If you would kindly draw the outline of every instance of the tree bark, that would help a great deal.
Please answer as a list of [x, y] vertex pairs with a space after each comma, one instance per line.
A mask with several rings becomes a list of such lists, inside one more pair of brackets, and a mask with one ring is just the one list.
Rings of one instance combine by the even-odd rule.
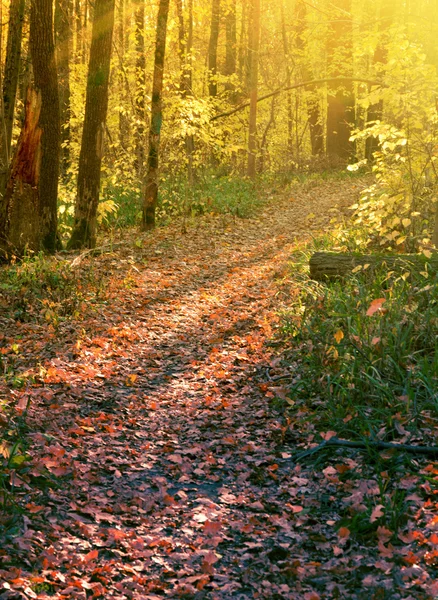
[[[177, 10], [179, 25], [179, 50], [181, 74], [180, 85], [180, 91], [182, 98], [186, 98], [192, 96], [192, 72], [191, 57], [193, 42], [193, 0], [189, 0], [188, 7], [188, 19], [186, 28], [184, 17], [182, 0], [177, 0]], [[192, 185], [194, 180], [193, 158], [194, 150], [194, 138], [193, 134], [185, 135], [185, 144], [187, 161], [188, 177], [189, 184]]]
[[39, 187], [41, 129], [40, 123], [42, 95], [29, 86], [25, 109], [25, 119], [9, 171], [7, 185], [4, 196], [0, 203], [0, 258], [9, 259], [15, 256], [21, 257], [26, 251], [39, 252], [41, 238], [40, 234], [39, 201], [38, 191]]
[[114, 27], [114, 0], [96, 0], [94, 7], [94, 13], [86, 95], [85, 114], [79, 162], [77, 193], [73, 231], [68, 246], [73, 249], [85, 247], [94, 248], [96, 243], [97, 214], [100, 190], [101, 166], [104, 148], [105, 125], [108, 105], [108, 92], [113, 31]]
[[212, 0], [211, 7], [210, 41], [208, 45], [208, 94], [213, 98], [217, 96], [217, 50], [219, 39], [219, 31], [221, 12], [221, 0]]
[[258, 91], [258, 67], [260, 39], [260, 0], [252, 0], [251, 31], [251, 44], [249, 48], [250, 58], [249, 90], [250, 100], [249, 132], [248, 143], [248, 158], [247, 173], [250, 178], [254, 179], [256, 175], [257, 130], [257, 113]]
[[61, 169], [63, 174], [65, 174], [69, 165], [70, 157], [70, 66], [71, 40], [71, 32], [72, 0], [55, 0], [55, 38], [56, 56], [58, 71], [60, 112], [61, 126]]
[[[381, 6], [379, 26], [379, 39], [375, 51], [373, 60], [375, 69], [379, 76], [384, 76], [384, 71], [388, 56], [388, 50], [387, 46], [390, 26], [392, 21], [393, 12], [393, 8], [391, 0], [384, 0]], [[383, 114], [383, 100], [379, 100], [376, 104], [371, 105], [368, 110], [367, 118], [368, 124], [382, 120]], [[365, 156], [368, 161], [372, 162], [374, 153], [380, 148], [378, 137], [371, 136], [366, 139]]]
[[2, 94], [3, 94], [3, 110], [4, 122], [2, 123], [3, 129], [1, 133], [2, 143], [0, 173], [0, 195], [3, 196], [5, 192], [7, 172], [10, 160], [10, 155], [15, 106], [20, 68], [22, 36], [25, 6], [25, 0], [11, 0], [9, 15], [9, 21], [5, 65]]
[[363, 271], [371, 275], [376, 267], [387, 266], [388, 270], [399, 269], [415, 269], [415, 271], [419, 271], [425, 268], [427, 262], [429, 266], [429, 270], [436, 272], [438, 269], [438, 254], [434, 253], [431, 258], [421, 255], [379, 255], [343, 254], [324, 252], [316, 252], [311, 257], [309, 262], [310, 272], [310, 277], [315, 280], [323, 281], [329, 279], [336, 279], [350, 274], [356, 267], [361, 266], [370, 265]]
[[154, 228], [156, 223], [156, 210], [158, 198], [158, 175], [160, 138], [162, 122], [162, 98], [164, 67], [167, 32], [167, 23], [169, 11], [169, 0], [160, 0], [158, 12], [156, 34], [156, 41], [151, 110], [151, 119], [149, 137], [148, 170], [144, 184], [143, 214], [142, 225], [142, 230], [149, 230]]
[[210, 37], [208, 53], [208, 67], [209, 93], [210, 97], [216, 97], [218, 89], [217, 78], [217, 58], [220, 22], [220, 10], [221, 0], [212, 0], [212, 13], [211, 20]]
[[[285, 17], [284, 0], [282, 0], [280, 5], [281, 11], [281, 28], [286, 74], [286, 87], [290, 87], [292, 74], [291, 72], [289, 50], [289, 42], [287, 34]], [[287, 147], [288, 153], [291, 157], [293, 153], [293, 129], [294, 121], [293, 117], [292, 98], [291, 93], [287, 93], [286, 102], [287, 100]], [[302, 52], [302, 38], [299, 19], [297, 17], [297, 48]]]
[[[125, 8], [126, 0], [119, 0], [117, 13], [118, 21], [117, 27], [119, 68], [118, 79], [118, 93], [120, 94], [122, 101], [122, 105], [126, 106], [128, 97], [128, 92], [125, 73], [124, 74], [123, 66], [125, 62], [125, 52], [128, 45], [126, 31], [126, 13]], [[126, 147], [129, 136], [129, 122], [125, 112], [123, 109], [119, 111], [119, 139], [121, 147], [125, 149]]]
[[[237, 38], [236, 15], [236, 6], [237, 0], [232, 0], [225, 16], [226, 42], [226, 52], [224, 70], [224, 75], [230, 79], [236, 72], [237, 60]], [[225, 89], [230, 92], [234, 91], [235, 87], [234, 83], [229, 79], [225, 85]]]
[[137, 125], [135, 133], [136, 163], [137, 176], [141, 181], [144, 175], [145, 157], [145, 92], [146, 76], [145, 41], [145, 9], [144, 0], [140, 0], [135, 12], [135, 29], [136, 51], [136, 85], [137, 87], [135, 99], [135, 104], [137, 120]]
[[[352, 82], [346, 81], [343, 87], [335, 86], [329, 86], [328, 94], [326, 151], [328, 155], [333, 157], [345, 164], [352, 159], [354, 152], [354, 145], [350, 140], [351, 132], [355, 117], [355, 101]], [[334, 5], [337, 9], [336, 16], [331, 25], [327, 47], [329, 70], [334, 77], [342, 72], [348, 75], [352, 74], [352, 31], [351, 0], [336, 0]]]
[[30, 50], [32, 62], [36, 95], [41, 95], [41, 109], [38, 125], [41, 129], [41, 133], [39, 165], [39, 175], [37, 179], [39, 202], [39, 209], [41, 244], [43, 249], [53, 252], [57, 249], [57, 208], [58, 180], [60, 156], [60, 115], [57, 70], [53, 32], [53, 12], [51, 0], [32, 0], [30, 18]]
[[[324, 150], [324, 135], [318, 95], [314, 93], [307, 101], [307, 109], [312, 156], [317, 156], [322, 154]], [[312, 75], [306, 63], [307, 56], [305, 39], [307, 7], [303, 0], [299, 0], [296, 6], [295, 18], [297, 23], [297, 39], [296, 44], [303, 62], [302, 75], [304, 81], [312, 79]]]

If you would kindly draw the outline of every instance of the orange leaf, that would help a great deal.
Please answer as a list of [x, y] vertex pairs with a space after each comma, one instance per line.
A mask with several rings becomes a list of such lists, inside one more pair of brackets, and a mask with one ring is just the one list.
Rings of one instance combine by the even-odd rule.
[[341, 527], [338, 531], [338, 536], [343, 539], [348, 539], [350, 535], [351, 532], [350, 531], [347, 527]]
[[386, 298], [379, 298], [372, 301], [366, 313], [367, 316], [371, 316], [380, 311], [382, 307], [382, 305], [386, 302]]

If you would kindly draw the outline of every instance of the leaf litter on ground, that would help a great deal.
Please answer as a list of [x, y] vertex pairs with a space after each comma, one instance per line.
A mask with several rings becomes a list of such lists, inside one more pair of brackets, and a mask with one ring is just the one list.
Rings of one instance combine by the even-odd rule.
[[[17, 454], [25, 458], [14, 465], [3, 449], [5, 467], [0, 489], [0, 598], [108, 598], [281, 599], [356, 598], [427, 599], [438, 595], [434, 570], [437, 564], [436, 467], [424, 457], [415, 457], [412, 468], [399, 476], [390, 493], [394, 499], [398, 487], [407, 490], [406, 521], [395, 531], [387, 527], [390, 504], [382, 504], [382, 486], [390, 477], [380, 472], [378, 481], [362, 453], [338, 448], [328, 456], [295, 464], [294, 452], [335, 436], [336, 432], [319, 431], [298, 410], [293, 417], [276, 409], [275, 399], [289, 399], [287, 385], [299, 365], [288, 363], [286, 349], [270, 344], [282, 309], [298, 284], [289, 275], [290, 255], [323, 230], [330, 230], [334, 213], [342, 215], [360, 191], [361, 180], [296, 187], [291, 194], [274, 197], [257, 218], [242, 220], [209, 216], [199, 220], [182, 236], [178, 223], [132, 240], [122, 239], [111, 251], [72, 259], [81, 273], [90, 270], [105, 283], [98, 302], [85, 290], [79, 313], [56, 323], [41, 324], [37, 317], [20, 320], [3, 311], [0, 344], [7, 366], [0, 390], [5, 405], [18, 408], [12, 422], [26, 440]], [[9, 368], [20, 376], [12, 380], [5, 375]], [[10, 423], [0, 421], [8, 439]]]

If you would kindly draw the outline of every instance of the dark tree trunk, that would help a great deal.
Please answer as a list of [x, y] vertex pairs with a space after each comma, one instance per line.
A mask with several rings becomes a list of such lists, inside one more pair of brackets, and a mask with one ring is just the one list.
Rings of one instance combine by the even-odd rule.
[[59, 91], [61, 127], [61, 169], [63, 174], [65, 174], [69, 165], [70, 153], [70, 64], [71, 42], [71, 32], [72, 0], [55, 0], [55, 37], [56, 55], [58, 71]]
[[57, 202], [60, 153], [60, 121], [58, 83], [53, 32], [53, 13], [51, 0], [32, 0], [30, 18], [30, 49], [33, 69], [35, 92], [41, 96], [41, 110], [39, 120], [41, 131], [38, 183], [41, 246], [51, 252], [55, 252], [57, 245]]
[[[317, 156], [323, 153], [324, 149], [324, 135], [321, 115], [320, 110], [319, 95], [313, 92], [307, 101], [307, 109], [312, 155]], [[297, 31], [296, 45], [300, 53], [301, 59], [305, 62], [302, 71], [302, 77], [303, 81], [308, 81], [313, 79], [313, 75], [306, 64], [307, 53], [305, 40], [307, 7], [303, 0], [299, 0], [296, 6], [296, 10], [295, 14]]]
[[[285, 59], [286, 79], [286, 86], [291, 86], [291, 69], [289, 61], [290, 60], [289, 53], [289, 44], [286, 27], [284, 4], [284, 0], [282, 0], [280, 7], [281, 9], [281, 26], [283, 49]], [[293, 129], [294, 121], [293, 117], [292, 100], [291, 92], [288, 92], [286, 97], [287, 103], [287, 130], [288, 134], [287, 139], [287, 147], [289, 155], [293, 155]], [[297, 19], [297, 41], [296, 45], [299, 50], [302, 50], [302, 38], [300, 26], [300, 23]]]
[[[226, 36], [226, 51], [224, 71], [224, 75], [230, 78], [236, 73], [237, 59], [237, 44], [236, 9], [236, 4], [237, 0], [231, 0], [231, 3], [226, 14], [225, 20]], [[235, 87], [234, 83], [231, 81], [227, 81], [224, 88], [228, 91], [233, 92]]]
[[0, 204], [0, 257], [8, 259], [14, 256], [22, 256], [25, 251], [39, 252], [41, 244], [39, 209], [39, 183], [41, 130], [40, 123], [42, 96], [29, 86], [25, 109], [25, 120], [10, 168], [7, 185], [4, 196]]
[[[375, 52], [373, 62], [378, 76], [383, 78], [385, 71], [385, 66], [387, 62], [387, 57], [388, 51], [387, 47], [389, 31], [393, 14], [393, 6], [390, 0], [384, 0], [381, 9], [379, 25], [379, 40]], [[368, 110], [367, 119], [368, 123], [371, 123], [382, 120], [383, 114], [383, 100], [379, 100], [376, 104], [371, 105]], [[366, 141], [365, 155], [368, 161], [373, 161], [373, 155], [380, 147], [378, 138], [374, 136], [370, 136]]]
[[[179, 25], [179, 52], [181, 68], [180, 93], [183, 98], [192, 97], [192, 79], [191, 56], [193, 41], [193, 0], [189, 0], [188, 9], [188, 13], [187, 32], [186, 29], [183, 10], [182, 0], [177, 0], [177, 9]], [[193, 161], [194, 145], [194, 136], [191, 134], [185, 136], [185, 143], [187, 160], [188, 176], [189, 183], [192, 184], [194, 179]]]
[[[329, 86], [328, 97], [326, 150], [328, 155], [333, 157], [345, 164], [354, 157], [354, 145], [350, 140], [351, 132], [355, 119], [355, 101], [352, 82], [346, 82], [342, 88], [335, 84]], [[337, 9], [329, 31], [328, 54], [330, 76], [335, 77], [343, 75], [352, 76], [352, 33], [351, 0], [336, 0], [334, 5]]]
[[25, 4], [25, 0], [11, 0], [9, 15], [8, 33], [4, 75], [3, 86], [3, 107], [4, 125], [1, 134], [2, 144], [1, 153], [0, 176], [0, 195], [3, 196], [6, 188], [6, 179], [10, 158], [10, 154], [15, 106], [20, 68], [22, 38]]
[[[118, 19], [118, 25], [117, 29], [118, 33], [118, 55], [120, 64], [119, 68], [118, 85], [118, 91], [121, 95], [123, 108], [126, 106], [128, 94], [126, 78], [123, 68], [125, 60], [125, 50], [127, 46], [126, 29], [125, 0], [119, 0], [117, 13]], [[119, 112], [119, 138], [122, 148], [126, 148], [128, 137], [129, 139], [129, 124], [127, 116], [122, 108]]]
[[146, 81], [145, 76], [146, 65], [145, 52], [145, 9], [144, 0], [141, 0], [135, 12], [135, 29], [136, 51], [136, 82], [137, 90], [135, 100], [135, 104], [137, 120], [137, 126], [135, 134], [136, 148], [136, 165], [137, 175], [141, 180], [144, 175], [145, 151], [145, 133], [144, 129], [145, 117], [145, 85]]
[[11, 0], [8, 31], [4, 79], [3, 84], [3, 95], [4, 111], [7, 146], [9, 155], [10, 150], [14, 117], [14, 111], [20, 67], [22, 36], [25, 6], [25, 0]]
[[208, 61], [209, 93], [210, 97], [216, 97], [218, 89], [217, 80], [217, 58], [220, 23], [220, 8], [221, 0], [212, 0], [212, 11], [211, 22], [210, 37], [208, 53]]
[[112, 39], [114, 24], [114, 0], [96, 0], [94, 7], [94, 13], [86, 96], [85, 114], [79, 162], [78, 182], [73, 231], [69, 244], [69, 248], [95, 247], [96, 241], [97, 209], [99, 201], [101, 170], [101, 164], [104, 148], [105, 125], [108, 105], [108, 93]]
[[169, 11], [169, 0], [160, 0], [157, 20], [156, 37], [156, 43], [152, 92], [151, 115], [151, 119], [149, 139], [148, 170], [144, 185], [144, 195], [142, 229], [149, 230], [155, 228], [155, 216], [158, 197], [158, 177], [160, 137], [162, 122], [162, 95], [167, 29], [167, 23]]
[[252, 0], [251, 29], [251, 44], [249, 48], [250, 58], [249, 88], [250, 102], [249, 130], [248, 145], [248, 160], [247, 173], [250, 178], [254, 179], [256, 175], [257, 132], [257, 113], [258, 91], [258, 70], [260, 37], [260, 0]]
[[243, 82], [247, 75], [247, 49], [248, 51], [246, 35], [248, 31], [247, 22], [248, 18], [248, 12], [247, 1], [243, 0], [242, 5], [242, 9], [241, 24], [239, 36], [238, 58], [237, 59], [238, 63], [237, 67], [238, 71], [238, 77], [241, 84], [244, 88]]

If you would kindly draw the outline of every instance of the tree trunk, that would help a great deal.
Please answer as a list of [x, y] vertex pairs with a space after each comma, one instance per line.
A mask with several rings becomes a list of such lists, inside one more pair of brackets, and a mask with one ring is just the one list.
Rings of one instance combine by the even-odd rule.
[[250, 58], [250, 72], [249, 76], [250, 90], [249, 89], [250, 101], [249, 131], [248, 146], [248, 160], [247, 173], [250, 178], [254, 179], [256, 175], [257, 130], [257, 113], [258, 91], [258, 67], [260, 39], [260, 0], [252, 0], [251, 31], [251, 44], [249, 48]]
[[[392, 21], [393, 11], [391, 0], [385, 0], [381, 6], [379, 25], [379, 39], [375, 51], [373, 61], [378, 76], [384, 76], [388, 55], [388, 50], [387, 46], [390, 26]], [[383, 100], [379, 100], [376, 104], [371, 105], [368, 110], [367, 118], [368, 124], [382, 120], [383, 114]], [[366, 139], [365, 158], [372, 163], [374, 153], [380, 148], [378, 137], [371, 136]]]
[[311, 257], [309, 262], [310, 272], [310, 277], [315, 280], [323, 281], [329, 279], [334, 279], [348, 275], [358, 266], [366, 267], [364, 272], [371, 275], [376, 267], [386, 266], [388, 270], [400, 269], [420, 271], [424, 269], [427, 262], [430, 269], [435, 272], [438, 270], [438, 253], [433, 254], [431, 258], [428, 258], [423, 255], [374, 255], [348, 254], [340, 254], [325, 252], [316, 252]]
[[[181, 72], [180, 87], [180, 91], [182, 98], [186, 98], [192, 96], [192, 78], [191, 55], [193, 43], [193, 0], [189, 0], [188, 11], [187, 33], [185, 25], [182, 0], [177, 0], [177, 9], [179, 25], [179, 51]], [[188, 178], [189, 184], [192, 185], [194, 180], [193, 160], [194, 146], [194, 138], [193, 134], [185, 135], [185, 143], [187, 160]]]
[[226, 35], [226, 51], [224, 71], [224, 75], [229, 78], [225, 85], [225, 89], [228, 91], [233, 92], [235, 88], [234, 84], [230, 79], [236, 73], [237, 57], [236, 53], [237, 51], [237, 38], [236, 15], [236, 4], [237, 0], [231, 0], [231, 3], [227, 11], [225, 19]]
[[125, 149], [127, 145], [127, 141], [129, 137], [129, 124], [127, 116], [123, 110], [127, 103], [127, 87], [125, 75], [123, 68], [125, 60], [125, 52], [127, 45], [126, 26], [125, 3], [126, 0], [119, 0], [117, 13], [118, 19], [118, 54], [120, 65], [119, 64], [118, 85], [118, 92], [121, 96], [123, 109], [119, 111], [119, 139], [121, 147]]
[[217, 80], [217, 57], [220, 22], [220, 6], [221, 0], [212, 0], [212, 11], [210, 35], [208, 54], [208, 65], [209, 93], [210, 97], [216, 97], [218, 89]]
[[[291, 70], [289, 62], [290, 59], [289, 54], [289, 44], [287, 35], [284, 5], [284, 0], [282, 0], [280, 7], [281, 9], [281, 26], [283, 49], [285, 61], [286, 77], [286, 85], [288, 88], [291, 84]], [[287, 148], [289, 156], [292, 156], [293, 152], [293, 127], [294, 121], [293, 117], [292, 100], [291, 92], [289, 92], [286, 97], [287, 103]], [[297, 48], [302, 51], [302, 37], [300, 34], [300, 23], [297, 18], [298, 27], [297, 42]]]
[[114, 0], [96, 0], [94, 7], [94, 13], [86, 95], [85, 114], [79, 162], [77, 193], [73, 231], [69, 244], [69, 248], [95, 247], [96, 238], [97, 214], [100, 190], [101, 164], [104, 147], [105, 124], [108, 104], [108, 93], [112, 39], [114, 24]]
[[[355, 102], [352, 82], [346, 82], [342, 88], [337, 85], [330, 85], [328, 93], [326, 150], [328, 155], [333, 157], [345, 164], [352, 159], [354, 152], [354, 145], [350, 140], [351, 132], [355, 117]], [[351, 0], [336, 0], [334, 5], [337, 9], [335, 18], [332, 22], [329, 34], [328, 49], [329, 70], [332, 77], [342, 75], [352, 76], [352, 33]]]
[[30, 49], [32, 61], [35, 88], [37, 95], [41, 95], [41, 109], [38, 126], [41, 128], [40, 155], [37, 159], [39, 163], [39, 176], [37, 180], [39, 200], [39, 209], [41, 244], [43, 249], [53, 252], [57, 249], [57, 208], [58, 180], [60, 156], [60, 117], [58, 83], [53, 32], [53, 12], [51, 0], [32, 0], [30, 18]]
[[72, 13], [72, 0], [55, 0], [55, 34], [56, 56], [58, 71], [60, 109], [61, 131], [61, 169], [63, 174], [65, 174], [69, 165], [70, 155], [70, 64], [71, 38], [71, 30], [70, 26]]
[[[307, 102], [307, 109], [310, 137], [312, 155], [317, 156], [323, 153], [324, 149], [324, 140], [322, 120], [320, 112], [319, 93], [312, 93]], [[296, 6], [295, 16], [297, 31], [296, 44], [299, 51], [300, 57], [303, 63], [302, 72], [302, 77], [303, 81], [312, 80], [312, 74], [306, 63], [308, 51], [307, 53], [305, 38], [307, 9], [304, 0], [299, 0]]]
[[152, 92], [151, 115], [149, 138], [148, 170], [144, 185], [144, 195], [142, 229], [149, 230], [155, 228], [155, 216], [158, 197], [158, 177], [159, 155], [160, 136], [162, 123], [162, 95], [167, 29], [167, 23], [169, 11], [169, 0], [160, 0], [158, 12], [156, 34], [156, 43]]
[[146, 82], [145, 73], [146, 69], [145, 48], [145, 9], [144, 0], [141, 0], [135, 12], [135, 29], [136, 51], [136, 84], [137, 88], [135, 100], [135, 104], [137, 120], [137, 125], [135, 133], [136, 155], [136, 167], [138, 179], [142, 180], [144, 175], [145, 151], [145, 131], [145, 86]]
[[25, 110], [25, 120], [10, 168], [7, 185], [4, 196], [0, 204], [0, 258], [9, 259], [15, 256], [21, 256], [27, 251], [36, 252], [40, 251], [40, 240], [39, 197], [38, 193], [39, 185], [41, 127], [40, 123], [42, 96], [29, 86]]
[[4, 196], [6, 185], [6, 180], [10, 157], [12, 134], [15, 106], [20, 68], [23, 23], [24, 19], [25, 0], [11, 0], [9, 15], [8, 33], [6, 54], [4, 76], [2, 94], [3, 92], [3, 113], [4, 121], [2, 125], [4, 130], [1, 133], [2, 142], [0, 172], [0, 195]]

